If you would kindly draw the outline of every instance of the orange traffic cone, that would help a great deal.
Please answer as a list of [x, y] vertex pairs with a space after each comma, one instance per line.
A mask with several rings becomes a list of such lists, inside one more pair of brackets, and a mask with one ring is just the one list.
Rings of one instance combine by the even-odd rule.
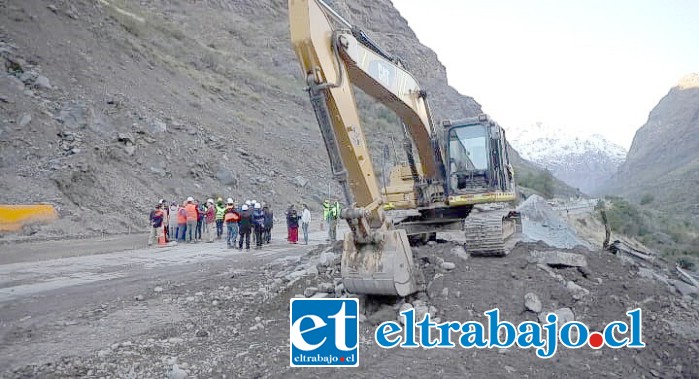
[[158, 245], [161, 247], [163, 247], [167, 245], [167, 244], [164, 232], [161, 232], [158, 237]]

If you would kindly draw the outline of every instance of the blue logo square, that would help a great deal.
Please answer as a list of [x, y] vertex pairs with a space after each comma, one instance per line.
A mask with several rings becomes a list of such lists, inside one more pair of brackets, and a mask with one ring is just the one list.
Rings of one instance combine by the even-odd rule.
[[290, 302], [290, 367], [358, 367], [359, 327], [359, 310], [358, 299], [354, 298], [340, 299], [314, 299], [292, 298]]

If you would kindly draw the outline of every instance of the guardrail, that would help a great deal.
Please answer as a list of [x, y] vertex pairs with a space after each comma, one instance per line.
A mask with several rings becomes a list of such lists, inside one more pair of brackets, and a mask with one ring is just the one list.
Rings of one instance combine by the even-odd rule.
[[552, 207], [553, 210], [558, 211], [572, 210], [581, 209], [590, 209], [594, 208], [594, 205], [573, 205], [569, 206], [566, 206]]
[[657, 255], [654, 253], [640, 250], [632, 246], [624, 241], [616, 240], [610, 244], [609, 249], [612, 253], [617, 254], [623, 253], [637, 260], [643, 261], [648, 263], [652, 265], [656, 265], [656, 259], [658, 259]]
[[4, 204], [0, 204], [0, 232], [15, 232], [20, 230], [26, 225], [36, 223], [50, 223], [58, 219], [58, 214], [56, 210], [52, 205], [46, 204], [12, 205]]

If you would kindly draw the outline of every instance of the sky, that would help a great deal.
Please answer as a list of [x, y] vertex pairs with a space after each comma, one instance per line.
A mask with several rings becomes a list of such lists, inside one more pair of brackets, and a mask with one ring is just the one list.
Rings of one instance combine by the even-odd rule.
[[522, 128], [539, 122], [580, 135], [599, 134], [627, 149], [631, 144], [635, 131], [646, 122], [650, 111], [684, 75], [699, 71], [699, 0], [392, 0], [395, 6], [413, 29], [421, 42], [436, 52], [441, 62], [446, 66], [449, 84], [463, 94], [474, 97], [491, 116], [506, 128]]

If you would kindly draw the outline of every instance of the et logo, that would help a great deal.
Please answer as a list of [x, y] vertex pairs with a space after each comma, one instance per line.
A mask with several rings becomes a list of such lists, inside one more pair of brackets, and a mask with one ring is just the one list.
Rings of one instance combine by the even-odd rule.
[[290, 302], [290, 367], [358, 367], [359, 324], [358, 318], [359, 312], [358, 299], [314, 299], [292, 298]]

